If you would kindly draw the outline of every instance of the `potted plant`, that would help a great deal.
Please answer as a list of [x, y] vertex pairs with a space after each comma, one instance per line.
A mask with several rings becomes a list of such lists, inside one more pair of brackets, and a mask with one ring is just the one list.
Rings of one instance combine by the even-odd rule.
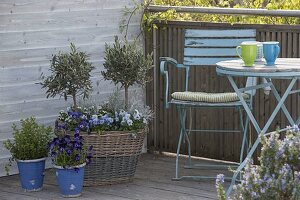
[[83, 184], [84, 175], [84, 171], [85, 165], [90, 163], [92, 155], [92, 146], [87, 147], [84, 143], [84, 139], [80, 134], [79, 128], [76, 128], [74, 136], [66, 135], [59, 137], [54, 138], [48, 145], [50, 151], [50, 155], [53, 163], [56, 170], [56, 176], [57, 180], [62, 196], [67, 197], [76, 197], [81, 195]]
[[142, 49], [137, 46], [137, 41], [131, 42], [127, 41], [125, 38], [123, 44], [116, 35], [114, 44], [110, 47], [107, 43], [105, 46], [105, 51], [104, 64], [103, 64], [105, 71], [100, 71], [105, 80], [111, 80], [115, 84], [121, 84], [121, 87], [124, 87], [125, 93], [125, 108], [128, 109], [129, 99], [129, 87], [135, 84], [143, 86], [152, 79], [149, 75], [149, 71], [153, 66], [153, 60], [151, 54], [145, 55]]
[[133, 108], [126, 111], [122, 109], [117, 110], [111, 99], [115, 99], [110, 97], [110, 101], [106, 104], [101, 106], [85, 108], [78, 107], [77, 111], [61, 111], [58, 118], [57, 130], [62, 130], [69, 135], [77, 126], [82, 132], [82, 136], [88, 145], [93, 145], [94, 153], [91, 165], [87, 166], [84, 183], [85, 186], [106, 185], [127, 182], [132, 180], [135, 172], [139, 156], [141, 152], [146, 132], [147, 125], [153, 114], [149, 108], [150, 107], [144, 107], [139, 110]]
[[[300, 131], [297, 125], [293, 127], [289, 127], [283, 130], [287, 130], [285, 134], [281, 132], [273, 132], [260, 136], [262, 144], [261, 154], [259, 158], [260, 164], [255, 166], [250, 159], [242, 172], [242, 179], [240, 183], [234, 186], [234, 192], [231, 198], [227, 199], [241, 200], [263, 199], [286, 200], [293, 200], [300, 199], [300, 161], [299, 157], [300, 153]], [[222, 183], [224, 182], [224, 175], [218, 175], [216, 182], [217, 192], [218, 190], [218, 196], [220, 200], [227, 200]]]
[[73, 110], [77, 108], [77, 95], [83, 95], [83, 99], [87, 98], [92, 90], [92, 86], [90, 78], [90, 73], [94, 68], [91, 63], [87, 61], [88, 55], [84, 52], [79, 52], [72, 42], [70, 45], [71, 53], [65, 53], [59, 52], [59, 55], [54, 55], [52, 59], [50, 68], [51, 74], [47, 78], [42, 74], [43, 83], [41, 83], [42, 87], [47, 89], [46, 91], [47, 97], [54, 97], [57, 95], [63, 96], [66, 101], [69, 96], [73, 99]]
[[[52, 135], [52, 131], [51, 127], [46, 127], [37, 123], [34, 117], [21, 120], [21, 127], [19, 130], [15, 124], [12, 125], [13, 133], [13, 140], [8, 140], [4, 142], [4, 146], [9, 150], [12, 155], [10, 161], [16, 160], [20, 175], [21, 184], [22, 188], [26, 191], [38, 191], [42, 189], [44, 176], [45, 164], [45, 160], [48, 154], [47, 144], [51, 139]], [[9, 166], [11, 166], [11, 161], [6, 168], [7, 172], [9, 170]]]
[[[56, 124], [56, 129], [58, 133], [63, 130], [64, 134], [70, 135], [75, 129], [79, 128], [87, 145], [93, 145], [94, 150], [94, 154], [91, 165], [86, 167], [84, 184], [88, 186], [112, 184], [131, 181], [134, 175], [139, 155], [141, 154], [144, 139], [146, 134], [147, 124], [150, 118], [148, 114], [150, 113], [148, 107], [143, 107], [146, 112], [129, 107], [129, 101], [128, 88], [134, 84], [138, 84], [144, 86], [150, 79], [148, 73], [152, 66], [152, 59], [151, 55], [145, 56], [142, 49], [138, 47], [136, 42], [129, 42], [125, 40], [123, 44], [116, 36], [113, 46], [106, 45], [105, 50], [105, 59], [104, 68], [107, 70], [101, 72], [105, 80], [112, 80], [116, 85], [119, 84], [125, 89], [125, 105], [119, 106], [118, 108], [111, 103], [105, 105], [86, 108], [77, 106], [74, 106], [66, 111], [61, 111]], [[58, 91], [61, 85], [59, 81], [66, 81], [62, 79], [56, 80], [52, 78], [43, 84], [52, 85], [53, 91]], [[110, 103], [114, 99], [119, 99], [119, 95], [117, 98], [110, 98]], [[52, 94], [47, 91], [48, 95]], [[53, 81], [57, 83], [52, 84]]]

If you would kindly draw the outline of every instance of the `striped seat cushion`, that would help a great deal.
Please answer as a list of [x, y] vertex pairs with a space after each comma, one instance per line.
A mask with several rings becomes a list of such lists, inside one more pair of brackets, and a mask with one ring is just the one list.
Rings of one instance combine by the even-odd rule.
[[[233, 92], [223, 93], [215, 93], [195, 92], [191, 92], [185, 91], [187, 92], [175, 92], [171, 94], [172, 98], [179, 100], [190, 101], [204, 102], [211, 103], [221, 103], [230, 102], [239, 101], [237, 94]], [[249, 95], [244, 93], [241, 95], [245, 98], [243, 99], [249, 99]]]

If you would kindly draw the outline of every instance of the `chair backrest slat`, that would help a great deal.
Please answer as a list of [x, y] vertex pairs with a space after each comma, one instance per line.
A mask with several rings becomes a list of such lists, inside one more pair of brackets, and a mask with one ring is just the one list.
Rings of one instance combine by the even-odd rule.
[[183, 64], [191, 66], [192, 65], [202, 66], [213, 65], [222, 60], [238, 59], [235, 49], [239, 45], [244, 41], [256, 41], [256, 29], [232, 29], [228, 30], [204, 29], [187, 29], [185, 32], [184, 60]]

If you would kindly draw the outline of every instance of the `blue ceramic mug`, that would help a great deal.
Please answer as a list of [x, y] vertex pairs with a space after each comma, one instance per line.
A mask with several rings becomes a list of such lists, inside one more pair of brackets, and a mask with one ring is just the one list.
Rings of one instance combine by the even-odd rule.
[[275, 63], [275, 61], [278, 56], [280, 51], [279, 42], [275, 41], [271, 41], [267, 42], [263, 42], [263, 54], [266, 61], [266, 65], [274, 65]]

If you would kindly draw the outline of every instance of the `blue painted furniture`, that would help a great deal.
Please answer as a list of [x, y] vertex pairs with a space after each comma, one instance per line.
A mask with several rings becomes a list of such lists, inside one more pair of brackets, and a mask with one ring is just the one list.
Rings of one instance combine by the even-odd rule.
[[[253, 67], [244, 67], [242, 60], [233, 60], [218, 62], [216, 70], [219, 75], [225, 75], [228, 79], [239, 98], [258, 135], [261, 134], [266, 134], [270, 126], [277, 114], [281, 109], [288, 120], [289, 125], [299, 125], [300, 121], [300, 117], [294, 121], [287, 109], [284, 103], [288, 96], [288, 95], [292, 94], [299, 93], [300, 91], [299, 89], [293, 91], [293, 87], [298, 79], [300, 79], [300, 58], [277, 58], [274, 66], [266, 66], [265, 62], [259, 62], [255, 63]], [[262, 129], [253, 115], [251, 111], [252, 109], [242, 96], [242, 92], [268, 87], [269, 86], [278, 103], [271, 115]], [[266, 78], [267, 82], [265, 83], [254, 85], [250, 87], [238, 88], [238, 87], [233, 78], [234, 77], [261, 77]], [[231, 184], [228, 190], [226, 195], [229, 196], [231, 192], [236, 179], [240, 171], [244, 168], [246, 164], [248, 159], [251, 158], [258, 145], [260, 142], [260, 137], [258, 137], [251, 148], [246, 158], [240, 165], [237, 169], [233, 176]], [[286, 79], [290, 80], [289, 84], [284, 92], [282, 90], [282, 94], [281, 98], [272, 81], [272, 80], [277, 79], [281, 80]]]
[[[183, 64], [179, 64], [175, 59], [168, 57], [160, 57], [160, 71], [165, 79], [165, 107], [169, 109], [170, 103], [176, 106], [179, 114], [180, 128], [176, 159], [176, 172], [174, 180], [179, 180], [185, 178], [201, 179], [202, 178], [214, 178], [216, 177], [200, 176], [179, 176], [179, 165], [180, 151], [184, 138], [185, 138], [188, 145], [188, 151], [189, 157], [188, 162], [185, 168], [212, 167], [228, 167], [228, 165], [221, 166], [219, 165], [204, 165], [193, 164], [191, 158], [191, 145], [189, 137], [189, 133], [210, 132], [218, 132], [227, 133], [238, 132], [243, 135], [241, 152], [240, 155], [240, 161], [242, 161], [244, 150], [247, 145], [247, 132], [249, 121], [248, 116], [244, 121], [242, 111], [243, 107], [236, 94], [234, 93], [221, 93], [215, 94], [202, 92], [204, 93], [190, 92], [189, 89], [189, 71], [190, 67], [199, 67], [208, 66], [215, 67], [217, 62], [223, 60], [229, 60], [237, 57], [235, 49], [242, 41], [254, 41], [256, 36], [256, 31], [251, 29], [227, 30], [207, 30], [189, 29], [185, 31], [184, 52], [184, 60]], [[202, 130], [187, 129], [186, 126], [187, 110], [192, 108], [234, 108], [238, 109], [240, 118], [240, 130]], [[185, 69], [185, 92], [169, 91], [169, 76], [167, 66]], [[253, 95], [249, 94], [243, 96], [247, 98], [246, 105], [252, 106], [252, 101]], [[172, 97], [170, 100], [170, 94]]]

